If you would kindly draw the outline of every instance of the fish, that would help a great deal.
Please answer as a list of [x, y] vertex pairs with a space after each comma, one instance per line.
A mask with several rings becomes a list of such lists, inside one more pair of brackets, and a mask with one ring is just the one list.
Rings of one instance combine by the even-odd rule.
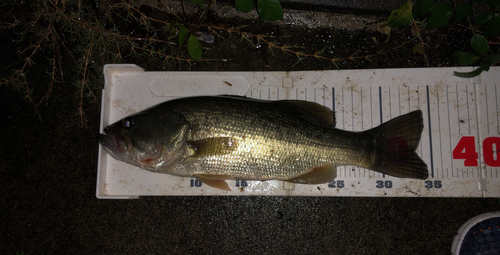
[[335, 113], [329, 108], [313, 102], [298, 100], [287, 100], [269, 101], [237, 96], [224, 95], [188, 97], [167, 101], [126, 117], [106, 127], [103, 133], [98, 135], [98, 141], [107, 153], [117, 160], [122, 161], [148, 171], [183, 177], [194, 177], [212, 187], [227, 191], [231, 190], [225, 180], [253, 180], [257, 181], [278, 180], [301, 184], [316, 184], [329, 183], [337, 177], [337, 166], [357, 166], [399, 178], [425, 179], [429, 177], [426, 163], [416, 153], [423, 129], [422, 111], [416, 110], [390, 120], [369, 130], [358, 132], [336, 129]]

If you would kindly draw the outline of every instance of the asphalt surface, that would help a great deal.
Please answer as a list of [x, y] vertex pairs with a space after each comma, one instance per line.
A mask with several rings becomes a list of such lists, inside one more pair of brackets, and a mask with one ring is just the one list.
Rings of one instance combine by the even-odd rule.
[[[85, 115], [78, 115], [79, 100], [70, 84], [54, 87], [49, 99], [39, 109], [40, 119], [24, 96], [24, 91], [18, 91], [6, 86], [0, 86], [0, 254], [173, 254], [448, 254], [455, 234], [464, 222], [478, 214], [500, 210], [499, 199], [465, 198], [398, 198], [322, 197], [145, 197], [135, 200], [99, 200], [95, 197], [100, 106], [98, 101], [84, 101]], [[134, 62], [147, 70], [240, 71], [324, 70], [337, 68], [330, 62], [309, 58], [298, 62], [295, 55], [276, 51], [272, 52], [262, 47], [250, 47], [238, 38], [232, 38], [206, 46], [204, 53], [208, 58], [221, 58], [230, 60], [207, 63], [165, 65], [145, 59]], [[369, 54], [399, 45], [411, 38], [409, 29], [403, 28], [395, 31], [388, 43], [384, 45], [377, 44], [373, 38], [383, 41], [384, 37], [375, 31], [339, 29], [334, 27], [305, 29], [288, 25], [277, 26], [256, 22], [258, 31], [278, 31], [284, 35], [291, 35], [291, 43], [301, 44], [312, 52], [328, 47], [332, 55]], [[431, 67], [456, 65], [448, 58], [453, 50], [467, 49], [471, 37], [466, 28], [455, 27], [426, 34], [432, 45], [429, 50]], [[426, 63], [422, 56], [413, 54], [409, 45], [377, 56], [373, 61], [341, 62], [338, 67], [345, 69], [374, 68], [425, 67]], [[8, 67], [16, 51], [7, 36], [1, 35], [2, 68]], [[345, 1], [351, 10], [355, 10], [358, 1]], [[387, 16], [389, 11], [385, 8], [373, 12]], [[40, 78], [48, 67], [39, 66]]]

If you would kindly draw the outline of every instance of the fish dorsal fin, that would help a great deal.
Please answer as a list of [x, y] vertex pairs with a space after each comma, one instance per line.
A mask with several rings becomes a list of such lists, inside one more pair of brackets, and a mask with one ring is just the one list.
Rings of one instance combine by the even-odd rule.
[[307, 101], [295, 100], [282, 100], [276, 102], [290, 105], [297, 109], [304, 114], [304, 117], [313, 122], [324, 125], [335, 127], [336, 123], [335, 117], [333, 111], [327, 107], [321, 105], [317, 103]]
[[317, 167], [312, 168], [312, 169], [304, 174], [301, 175], [291, 179], [285, 181], [290, 182], [304, 184], [317, 184], [328, 183], [332, 181], [336, 178], [337, 172], [336, 168], [334, 165], [330, 164], [325, 164], [325, 165]]
[[231, 191], [231, 190], [225, 180], [230, 179], [234, 179], [230, 176], [226, 175], [208, 175], [200, 174], [195, 176], [202, 182], [209, 186], [219, 189], [227, 191]]
[[216, 137], [214, 138], [208, 138], [195, 141], [188, 141], [187, 144], [192, 151], [191, 157], [201, 157], [221, 155], [225, 155], [230, 153], [236, 149], [238, 145], [237, 140], [231, 137]]

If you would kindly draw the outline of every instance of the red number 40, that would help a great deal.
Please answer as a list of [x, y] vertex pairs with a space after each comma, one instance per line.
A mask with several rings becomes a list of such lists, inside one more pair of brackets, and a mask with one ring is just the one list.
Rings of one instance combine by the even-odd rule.
[[[475, 137], [469, 136], [462, 137], [453, 151], [453, 159], [464, 159], [464, 166], [478, 166], [478, 161], [477, 163], [478, 156], [475, 145]], [[492, 167], [500, 167], [500, 137], [489, 137], [483, 140], [483, 155], [485, 164]]]

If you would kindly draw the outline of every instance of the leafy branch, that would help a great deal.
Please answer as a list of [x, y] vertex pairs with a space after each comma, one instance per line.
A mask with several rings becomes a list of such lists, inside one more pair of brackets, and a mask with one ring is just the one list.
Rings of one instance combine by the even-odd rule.
[[[257, 7], [257, 11], [260, 18], [264, 21], [275, 21], [283, 19], [283, 11], [279, 0], [256, 0]], [[238, 10], [246, 13], [250, 12], [253, 8], [254, 4], [254, 0], [235, 0], [235, 5]]]
[[[491, 65], [495, 65], [500, 63], [500, 54], [490, 54], [489, 44], [495, 45], [497, 42], [488, 42], [486, 38], [492, 38], [496, 36], [500, 33], [500, 0], [489, 0], [486, 6], [486, 10], [482, 10], [480, 14], [474, 17], [474, 9], [472, 5], [466, 4], [455, 6], [449, 3], [441, 2], [435, 2], [435, 0], [418, 0], [412, 8], [411, 0], [408, 0], [404, 5], [393, 11], [383, 26], [398, 27], [409, 25], [413, 20], [414, 30], [419, 39], [420, 43], [414, 46], [413, 53], [422, 53], [429, 67], [428, 59], [425, 50], [426, 45], [420, 34], [418, 26], [418, 19], [424, 17], [427, 22], [425, 26], [425, 30], [432, 30], [441, 28], [447, 25], [453, 20], [458, 23], [466, 19], [473, 35], [471, 41], [471, 45], [476, 54], [463, 51], [456, 51], [452, 54], [452, 58], [460, 65], [471, 65], [481, 61], [480, 67], [471, 72], [466, 73], [454, 72], [454, 75], [465, 78], [478, 76], [482, 71], [488, 71]], [[484, 4], [487, 0], [474, 0], [479, 4]], [[477, 33], [479, 28], [485, 24], [483, 31], [479, 31], [482, 35]], [[470, 20], [474, 19], [474, 23]]]
[[474, 77], [478, 75], [484, 71], [488, 71], [491, 65], [495, 65], [500, 63], [500, 54], [488, 54], [489, 50], [488, 42], [484, 36], [479, 34], [475, 34], [471, 40], [471, 45], [473, 49], [477, 54], [475, 54], [463, 51], [455, 51], [452, 55], [453, 59], [460, 65], [466, 66], [471, 65], [475, 63], [479, 60], [483, 60], [481, 66], [473, 71], [469, 72], [454, 72], [454, 75], [464, 78], [469, 78]]

